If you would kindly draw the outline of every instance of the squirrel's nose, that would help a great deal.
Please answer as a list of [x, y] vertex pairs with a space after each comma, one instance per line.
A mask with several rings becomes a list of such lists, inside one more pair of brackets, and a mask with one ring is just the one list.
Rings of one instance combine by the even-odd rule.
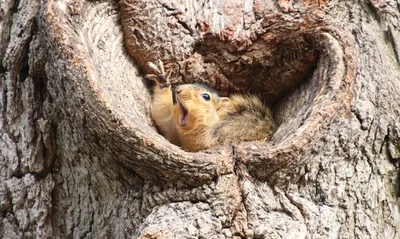
[[179, 94], [183, 91], [181, 89], [177, 89], [175, 90], [176, 94]]

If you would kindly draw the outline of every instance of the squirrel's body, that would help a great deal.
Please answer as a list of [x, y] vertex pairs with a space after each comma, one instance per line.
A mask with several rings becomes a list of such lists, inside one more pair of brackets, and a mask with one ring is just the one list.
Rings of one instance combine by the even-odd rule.
[[[213, 90], [203, 85], [197, 84], [188, 84], [180, 85], [172, 92], [171, 87], [168, 81], [168, 77], [163, 77], [164, 73], [160, 62], [160, 69], [158, 79], [154, 88], [152, 107], [152, 117], [161, 134], [171, 142], [182, 147], [186, 150], [191, 152], [202, 150], [217, 145], [224, 145], [236, 142], [245, 141], [262, 140], [270, 138], [274, 129], [274, 122], [270, 111], [256, 96], [246, 95], [234, 95], [229, 98], [225, 97], [221, 97]], [[151, 63], [149, 65], [155, 70], [155, 65]], [[159, 82], [163, 80], [167, 82]]]

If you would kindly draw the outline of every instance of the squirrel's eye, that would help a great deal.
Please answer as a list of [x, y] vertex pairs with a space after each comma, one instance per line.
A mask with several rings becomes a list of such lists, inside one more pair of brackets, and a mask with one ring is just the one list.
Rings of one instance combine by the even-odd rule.
[[201, 94], [201, 95], [203, 98], [204, 99], [207, 101], [209, 101], [211, 99], [209, 94], [205, 93]]

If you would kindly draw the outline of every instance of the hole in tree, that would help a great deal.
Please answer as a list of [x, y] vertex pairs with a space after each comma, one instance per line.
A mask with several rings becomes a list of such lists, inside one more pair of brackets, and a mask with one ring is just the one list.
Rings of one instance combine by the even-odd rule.
[[[212, 87], [223, 97], [235, 93], [245, 93], [258, 95], [260, 99], [270, 106], [273, 112], [277, 128], [272, 137], [273, 150], [292, 147], [296, 142], [303, 144], [295, 146], [301, 148], [306, 144], [308, 145], [320, 136], [321, 128], [328, 126], [332, 119], [341, 116], [345, 117], [352, 103], [354, 73], [355, 66], [353, 56], [353, 51], [345, 35], [337, 28], [307, 15], [274, 14], [266, 16], [244, 32], [223, 32], [219, 34], [201, 32], [201, 37], [193, 47], [191, 55], [173, 56], [161, 51], [158, 56], [138, 57], [142, 45], [133, 41], [127, 41], [127, 48], [146, 72], [146, 64], [148, 60], [154, 61], [158, 58], [162, 58], [166, 69], [172, 69], [172, 78], [182, 83], [204, 83]], [[133, 33], [128, 28], [127, 35], [128, 40]], [[149, 125], [151, 125], [150, 114], [147, 113]]]

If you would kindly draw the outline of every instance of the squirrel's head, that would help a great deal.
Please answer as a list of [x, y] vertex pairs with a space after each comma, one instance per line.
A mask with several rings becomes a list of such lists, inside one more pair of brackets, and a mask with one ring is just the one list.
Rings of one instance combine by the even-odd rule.
[[184, 84], [177, 87], [174, 92], [174, 100], [175, 108], [174, 112], [176, 124], [178, 126], [178, 130], [183, 131], [193, 131], [202, 130], [202, 128], [210, 126], [216, 123], [222, 115], [227, 113], [230, 101], [229, 98], [219, 96], [215, 91], [208, 87], [200, 84]]

